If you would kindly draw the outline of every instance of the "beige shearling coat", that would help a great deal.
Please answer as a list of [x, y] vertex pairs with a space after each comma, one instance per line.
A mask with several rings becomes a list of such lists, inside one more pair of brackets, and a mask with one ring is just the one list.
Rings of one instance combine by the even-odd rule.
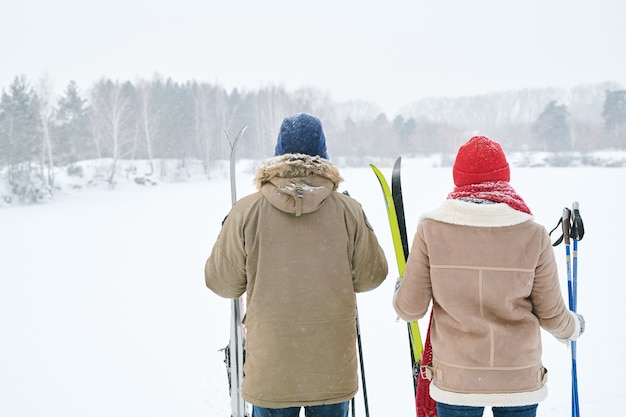
[[430, 333], [434, 359], [429, 369], [432, 379], [430, 394], [435, 401], [449, 404], [475, 406], [512, 406], [538, 403], [546, 397], [546, 369], [542, 366], [540, 326], [559, 339], [575, 339], [580, 333], [578, 317], [566, 308], [561, 292], [553, 248], [545, 228], [533, 221], [530, 215], [517, 211], [504, 204], [480, 204], [459, 200], [446, 200], [440, 207], [422, 217], [413, 241], [404, 276], [393, 300], [394, 307], [401, 318], [408, 321], [420, 319], [425, 315], [432, 300], [433, 316]]
[[205, 278], [207, 287], [222, 297], [235, 298], [247, 293], [247, 309], [244, 321], [246, 332], [246, 359], [244, 367], [243, 396], [248, 403], [267, 408], [278, 408], [339, 403], [351, 399], [358, 390], [356, 338], [356, 293], [375, 289], [387, 276], [387, 262], [359, 202], [335, 190], [342, 180], [336, 167], [326, 159], [298, 154], [288, 154], [267, 160], [257, 173], [256, 182], [259, 191], [239, 200], [229, 213], [205, 266]]

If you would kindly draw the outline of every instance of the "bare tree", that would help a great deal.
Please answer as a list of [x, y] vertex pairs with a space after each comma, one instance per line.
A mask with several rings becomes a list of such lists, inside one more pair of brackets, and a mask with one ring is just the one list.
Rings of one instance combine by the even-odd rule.
[[[42, 138], [40, 146], [40, 163], [41, 175], [49, 189], [54, 186], [54, 165], [52, 147], [52, 142], [50, 136], [50, 121], [52, 117], [53, 111], [50, 101], [51, 97], [50, 88], [50, 81], [46, 76], [40, 79], [36, 89], [35, 101], [41, 125]], [[44, 174], [44, 167], [46, 167], [46, 171]]]
[[131, 105], [128, 91], [132, 86], [128, 83], [122, 84], [108, 80], [102, 79], [94, 87], [92, 92], [91, 99], [94, 116], [93, 120], [95, 131], [98, 134], [99, 142], [108, 146], [109, 155], [112, 159], [108, 182], [113, 187], [119, 159], [123, 156], [134, 136], [134, 130], [132, 120], [132, 115], [130, 111]]
[[271, 86], [259, 90], [254, 99], [254, 116], [255, 120], [254, 127], [255, 136], [254, 149], [254, 155], [266, 157], [269, 151], [273, 155], [273, 149], [280, 124], [285, 117], [294, 113], [309, 110], [302, 108], [295, 109], [291, 102], [291, 99], [283, 87]]
[[153, 107], [152, 84], [146, 81], [142, 80], [137, 83], [138, 96], [139, 102], [140, 123], [145, 140], [146, 150], [150, 168], [150, 175], [154, 174], [153, 157], [153, 141], [154, 133], [158, 128], [158, 118], [159, 112], [154, 110]]

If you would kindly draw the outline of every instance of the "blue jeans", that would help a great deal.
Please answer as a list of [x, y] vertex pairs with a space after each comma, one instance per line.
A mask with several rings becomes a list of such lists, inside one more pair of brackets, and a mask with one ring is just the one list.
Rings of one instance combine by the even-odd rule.
[[[349, 401], [337, 404], [314, 406], [305, 406], [305, 417], [348, 417], [349, 407]], [[259, 407], [253, 405], [252, 417], [298, 417], [300, 412], [301, 407], [278, 408], [280, 409]]]
[[[462, 406], [445, 404], [437, 402], [437, 417], [482, 417], [483, 415], [484, 407]], [[508, 407], [492, 407], [493, 417], [536, 417], [537, 404], [532, 405]]]

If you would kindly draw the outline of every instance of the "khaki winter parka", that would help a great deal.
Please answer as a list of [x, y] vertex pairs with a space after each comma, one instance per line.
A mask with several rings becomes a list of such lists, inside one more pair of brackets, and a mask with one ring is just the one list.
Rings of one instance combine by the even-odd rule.
[[533, 221], [530, 215], [515, 210], [504, 204], [480, 204], [458, 200], [447, 200], [439, 208], [422, 216], [414, 239], [403, 278], [392, 303], [400, 317], [410, 322], [425, 316], [432, 299], [433, 317], [430, 334], [434, 360], [428, 369], [432, 377], [430, 393], [434, 400], [449, 404], [477, 406], [509, 406], [533, 404], [546, 398], [546, 369], [542, 366], [540, 326], [560, 339], [577, 338], [580, 331], [578, 318], [566, 308], [562, 297], [553, 249], [545, 228]]
[[356, 339], [356, 306], [355, 293], [375, 289], [387, 276], [387, 261], [358, 201], [336, 191], [342, 179], [334, 165], [326, 159], [299, 154], [288, 154], [267, 160], [258, 171], [255, 182], [260, 191], [239, 200], [227, 217], [205, 267], [206, 286], [222, 297], [236, 298], [247, 292], [247, 309], [244, 321], [246, 332], [246, 355], [244, 368], [243, 397], [248, 403], [267, 408], [278, 408], [339, 403], [351, 399], [358, 391]]

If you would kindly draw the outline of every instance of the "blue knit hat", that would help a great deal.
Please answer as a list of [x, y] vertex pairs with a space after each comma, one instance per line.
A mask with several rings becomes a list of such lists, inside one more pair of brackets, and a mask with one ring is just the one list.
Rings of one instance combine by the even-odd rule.
[[275, 156], [291, 153], [297, 153], [306, 154], [310, 156], [319, 156], [325, 159], [329, 159], [328, 157], [324, 133], [321, 122], [317, 117], [304, 113], [300, 113], [293, 116], [287, 117], [283, 120], [278, 137], [275, 149]]

